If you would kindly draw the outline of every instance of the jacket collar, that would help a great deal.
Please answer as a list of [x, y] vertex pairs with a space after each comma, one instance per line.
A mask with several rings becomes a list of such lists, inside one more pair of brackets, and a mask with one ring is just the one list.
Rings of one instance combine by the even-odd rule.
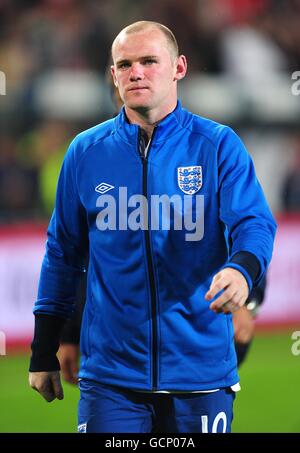
[[[159, 143], [160, 142], [164, 141], [168, 138], [173, 135], [187, 123], [191, 120], [190, 115], [186, 110], [182, 108], [180, 101], [178, 100], [176, 108], [161, 121], [157, 125], [155, 128], [155, 142]], [[119, 114], [115, 119], [115, 130], [123, 139], [131, 144], [137, 145], [137, 137], [139, 129], [138, 125], [129, 123], [126, 117], [125, 110], [124, 105]]]

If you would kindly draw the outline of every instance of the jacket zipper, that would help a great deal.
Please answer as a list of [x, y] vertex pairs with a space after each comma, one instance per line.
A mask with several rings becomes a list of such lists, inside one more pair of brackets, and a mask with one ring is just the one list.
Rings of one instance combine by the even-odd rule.
[[[151, 253], [150, 238], [150, 230], [149, 213], [148, 216], [148, 223], [147, 227], [144, 231], [146, 248], [146, 254], [148, 271], [150, 288], [151, 305], [152, 325], [152, 389], [153, 391], [157, 390], [158, 383], [157, 382], [158, 379], [157, 372], [157, 307], [156, 292], [154, 274], [153, 262]], [[143, 168], [143, 194], [148, 202], [148, 159], [150, 152], [151, 146], [155, 132], [155, 129], [154, 129], [151, 137], [146, 147], [144, 156], [139, 153], [141, 156]], [[139, 133], [140, 135], [140, 128]]]

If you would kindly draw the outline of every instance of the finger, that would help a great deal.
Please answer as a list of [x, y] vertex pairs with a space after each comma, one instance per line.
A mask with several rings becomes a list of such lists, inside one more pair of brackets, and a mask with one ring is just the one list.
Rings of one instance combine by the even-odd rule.
[[214, 303], [210, 305], [210, 308], [217, 313], [219, 313], [223, 312], [226, 314], [233, 313], [237, 311], [240, 307], [237, 302], [231, 299], [231, 300], [228, 301], [221, 304], [222, 305], [213, 306]]
[[226, 314], [230, 314], [231, 313], [230, 304], [231, 303], [226, 303], [222, 305], [221, 310], [222, 312]]
[[213, 298], [212, 294], [214, 293], [212, 292], [218, 283], [219, 279], [220, 281], [220, 276], [221, 275], [217, 274], [213, 277], [209, 290], [206, 292], [205, 297], [206, 300], [211, 300]]
[[70, 383], [77, 385], [78, 383], [78, 369], [77, 362], [73, 364], [72, 369], [71, 380], [72, 382]]
[[234, 327], [234, 340], [237, 342], [239, 342], [240, 336], [240, 328], [238, 328]]
[[40, 393], [47, 402], [50, 402], [54, 400], [55, 398], [55, 396], [51, 382], [48, 383], [43, 385], [40, 389], [34, 388], [36, 390]]
[[65, 381], [69, 383], [69, 384], [76, 385], [78, 384], [78, 378], [77, 376], [69, 375], [68, 378], [65, 378]]
[[244, 302], [244, 297], [239, 295], [239, 292], [237, 292], [234, 296], [232, 300], [227, 304], [231, 306], [227, 307], [229, 308], [231, 312], [235, 312], [237, 311], [243, 306]]
[[77, 385], [78, 383], [78, 367], [77, 360], [71, 360], [70, 358], [70, 360], [62, 362], [61, 365], [61, 370], [64, 380], [69, 383]]
[[205, 299], [208, 300], [212, 300], [219, 292], [223, 290], [228, 286], [229, 282], [228, 278], [224, 277], [219, 274], [217, 274], [213, 279], [209, 290], [205, 295]]
[[53, 389], [54, 394], [57, 399], [62, 400], [64, 397], [63, 389], [61, 384], [60, 375], [59, 373], [55, 373], [55, 374], [51, 376], [51, 378]]
[[35, 384], [31, 383], [31, 385], [32, 389], [38, 392], [46, 401], [51, 402], [55, 397], [52, 387], [47, 383], [43, 383], [43, 385], [41, 386], [36, 386]]
[[47, 392], [40, 392], [40, 393], [44, 398], [47, 402], [52, 402], [55, 398], [55, 394], [51, 391]]
[[68, 371], [63, 372], [63, 377], [66, 382], [70, 384], [77, 384], [77, 378], [74, 377], [72, 373], [68, 370]]
[[210, 305], [210, 309], [217, 312], [221, 312], [224, 309], [231, 311], [233, 298], [234, 297], [236, 293], [232, 293], [232, 290], [227, 289], [213, 302]]
[[64, 374], [64, 380], [68, 383], [73, 385], [77, 385], [78, 383], [78, 377], [77, 373], [68, 372], [68, 374]]
[[239, 295], [239, 292], [238, 292], [234, 295], [233, 300], [232, 300], [226, 305], [232, 314], [240, 310], [244, 303], [244, 297]]
[[71, 364], [70, 363], [65, 361], [66, 362], [61, 362], [61, 369], [62, 375], [65, 381], [69, 383], [73, 383], [73, 373], [71, 368]]

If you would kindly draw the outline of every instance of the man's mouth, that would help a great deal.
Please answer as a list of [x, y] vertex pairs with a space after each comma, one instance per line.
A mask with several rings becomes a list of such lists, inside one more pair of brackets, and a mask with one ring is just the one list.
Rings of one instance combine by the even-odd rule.
[[147, 87], [142, 87], [136, 86], [138, 87], [133, 87], [128, 89], [128, 91], [134, 91], [145, 90], [149, 88]]

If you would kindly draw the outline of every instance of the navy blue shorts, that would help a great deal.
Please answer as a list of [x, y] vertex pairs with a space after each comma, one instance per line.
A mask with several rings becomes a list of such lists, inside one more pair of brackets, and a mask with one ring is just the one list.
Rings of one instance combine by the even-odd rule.
[[110, 386], [86, 380], [81, 380], [79, 386], [81, 395], [78, 410], [78, 431], [90, 433], [201, 433], [213, 432], [218, 433], [230, 432], [233, 415], [233, 403], [236, 394], [230, 389], [221, 389], [217, 392], [207, 393], [156, 394], [133, 391], [118, 387]]

